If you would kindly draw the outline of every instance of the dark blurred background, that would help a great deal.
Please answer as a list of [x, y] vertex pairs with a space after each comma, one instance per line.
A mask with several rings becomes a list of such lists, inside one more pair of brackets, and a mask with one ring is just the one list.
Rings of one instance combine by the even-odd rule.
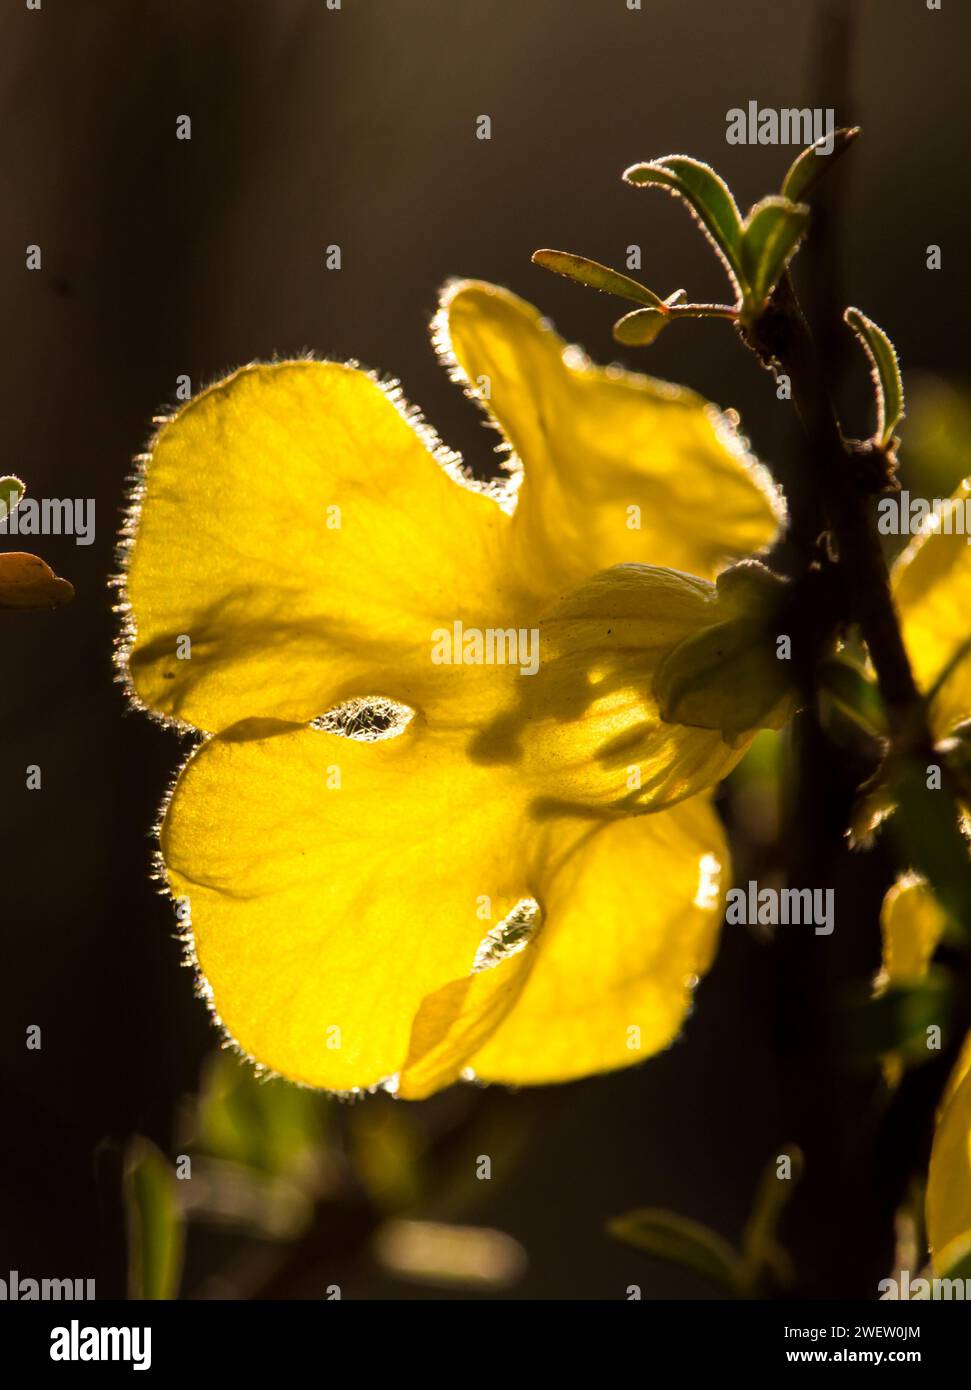
[[[644, 281], [663, 294], [683, 284], [693, 299], [724, 298], [722, 272], [681, 206], [619, 182], [627, 163], [677, 151], [714, 163], [745, 205], [778, 187], [793, 150], [726, 144], [726, 111], [735, 106], [836, 106], [838, 123], [865, 127], [819, 210], [820, 249], [804, 258], [803, 286], [827, 314], [823, 333], [852, 431], [869, 429], [868, 375], [847, 333], [826, 330], [842, 303], [856, 303], [892, 333], [906, 369], [931, 396], [962, 388], [966, 372], [970, 8], [949, 0], [935, 13], [921, 0], [644, 0], [639, 12], [619, 0], [373, 0], [147, 0], [4, 0], [0, 22], [0, 291], [6, 348], [0, 387], [4, 471], [21, 474], [33, 496], [97, 498], [97, 539], [88, 549], [56, 536], [31, 543], [78, 591], [72, 608], [3, 618], [1, 782], [3, 819], [0, 1274], [96, 1277], [101, 1296], [124, 1293], [126, 1262], [119, 1176], [125, 1146], [135, 1132], [178, 1154], [181, 1122], [217, 1041], [181, 961], [170, 909], [150, 879], [150, 825], [182, 750], [177, 737], [129, 711], [112, 677], [111, 555], [130, 464], [183, 373], [198, 387], [248, 359], [311, 350], [393, 373], [445, 439], [486, 471], [494, 439], [436, 364], [425, 334], [440, 284], [452, 274], [496, 280], [535, 302], [592, 354], [685, 382], [739, 413], [758, 453], [775, 461], [797, 458], [791, 412], [722, 322], [691, 323], [664, 336], [648, 356], [622, 355], [610, 339], [611, 303], [530, 266], [534, 247], [559, 246], [623, 267], [628, 244], [642, 246]], [[460, 1089], [410, 1111], [406, 1123], [419, 1153], [447, 1138], [450, 1160], [470, 1174], [485, 1128], [517, 1137], [494, 1179], [449, 1199], [449, 1219], [507, 1231], [529, 1258], [511, 1297], [618, 1298], [637, 1283], [646, 1297], [709, 1296], [708, 1284], [610, 1240], [604, 1222], [633, 1206], [667, 1206], [737, 1240], [764, 1162], [791, 1141], [806, 1150], [807, 1170], [784, 1227], [803, 1293], [870, 1295], [892, 1264], [892, 1215], [927, 1134], [870, 1122], [877, 1082], [835, 1058], [829, 1007], [847, 981], [864, 982], [879, 958], [876, 912], [888, 869], [880, 852], [852, 863], [795, 801], [782, 831], [841, 885], [839, 928], [826, 946], [781, 932], [774, 945], [731, 927], [680, 1043], [626, 1074], [518, 1094]], [[347, 1297], [402, 1297], [422, 1292], [376, 1255], [350, 1222], [282, 1291], [316, 1296], [336, 1281]], [[766, 849], [745, 781], [723, 801], [736, 833], [738, 880]], [[404, 1109], [382, 1097], [355, 1108], [327, 1101], [336, 1148], [351, 1152], [358, 1112]], [[215, 1258], [190, 1240], [185, 1294], [233, 1289], [210, 1281]], [[838, 759], [821, 759], [822, 801], [842, 796]], [[409, 1214], [440, 1217], [432, 1180]], [[25, 247], [41, 245], [43, 271], [25, 270]], [[41, 765], [42, 791], [25, 790], [26, 765]], [[925, 269], [927, 244], [942, 246], [943, 270]], [[42, 1050], [25, 1049], [27, 1025], [42, 1025]], [[342, 246], [342, 270], [325, 270], [325, 248]], [[492, 140], [475, 139], [477, 115], [491, 116]], [[175, 139], [179, 115], [192, 116], [192, 141]]]

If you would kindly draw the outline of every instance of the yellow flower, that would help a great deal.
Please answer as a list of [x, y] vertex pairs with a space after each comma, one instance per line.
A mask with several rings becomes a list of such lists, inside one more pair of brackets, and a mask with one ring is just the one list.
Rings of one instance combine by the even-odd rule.
[[919, 687], [928, 691], [953, 661], [953, 668], [937, 692], [930, 712], [934, 735], [943, 737], [971, 718], [971, 653], [960, 661], [960, 648], [971, 635], [971, 546], [962, 529], [967, 499], [971, 498], [971, 479], [965, 479], [935, 516], [926, 530], [914, 537], [894, 565], [892, 577], [894, 594], [908, 655]]
[[780, 524], [780, 503], [726, 419], [690, 392], [587, 362], [521, 299], [489, 285], [460, 281], [447, 290], [435, 326], [437, 352], [505, 439], [507, 477], [502, 485], [476, 485], [392, 387], [351, 366], [307, 360], [251, 365], [198, 396], [160, 428], [135, 491], [125, 583], [129, 630], [120, 659], [134, 697], [155, 713], [209, 734], [183, 767], [160, 829], [165, 875], [173, 895], [190, 903], [189, 945], [213, 1010], [240, 1047], [269, 1069], [339, 1092], [392, 1081], [401, 1096], [422, 1097], [465, 1074], [513, 1084], [562, 1080], [636, 1062], [673, 1040], [715, 945], [727, 849], [706, 789], [740, 758], [746, 739], [660, 720], [653, 676], [675, 646], [726, 617], [713, 580], [725, 565], [768, 544]]
[[[935, 1274], [944, 1277], [958, 1254], [971, 1251], [971, 1032], [964, 1043], [939, 1105], [929, 1168], [925, 1207], [928, 1240]], [[890, 986], [913, 987], [925, 980], [933, 955], [948, 930], [948, 919], [925, 880], [911, 873], [898, 880], [885, 896], [881, 914], [884, 965], [876, 982], [878, 993]], [[886, 1058], [888, 1080], [894, 1085], [903, 1071], [900, 1058]]]
[[[971, 489], [971, 479], [965, 479], [923, 533], [914, 538], [893, 567], [893, 587], [904, 639], [919, 687], [926, 692], [937, 686], [930, 710], [932, 730], [940, 740], [971, 719], [971, 658], [966, 650], [971, 608], [971, 550], [961, 524]], [[943, 1277], [958, 1258], [971, 1252], [971, 1037], [969, 1033], [950, 1078], [938, 1112], [928, 1177], [926, 1220], [935, 1273]], [[884, 905], [885, 974], [896, 983], [915, 983], [922, 979], [947, 926], [947, 917], [924, 881], [911, 877], [890, 891]]]

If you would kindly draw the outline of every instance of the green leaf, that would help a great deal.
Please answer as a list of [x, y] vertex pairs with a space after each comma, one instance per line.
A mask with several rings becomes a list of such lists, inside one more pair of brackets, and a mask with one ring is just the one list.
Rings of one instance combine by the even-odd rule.
[[948, 790], [953, 791], [951, 774], [942, 755], [939, 764], [942, 782], [941, 788], [928, 787], [928, 767], [913, 759], [902, 760], [894, 769], [890, 787], [897, 802], [897, 812], [892, 822], [902, 858], [928, 880], [940, 904], [951, 917], [965, 940], [971, 939], [971, 861], [968, 844], [954, 817], [954, 801]]
[[882, 738], [887, 736], [887, 724], [885, 710], [878, 686], [866, 677], [859, 667], [843, 659], [834, 658], [823, 661], [818, 668], [818, 682], [821, 695], [827, 698], [843, 713], [849, 716], [855, 724], [872, 736]]
[[[742, 1253], [747, 1268], [749, 1284], [753, 1292], [758, 1288], [762, 1272], [767, 1269], [772, 1271], [781, 1282], [788, 1282], [792, 1274], [790, 1260], [777, 1240], [779, 1223], [783, 1212], [801, 1178], [805, 1164], [802, 1151], [794, 1144], [783, 1145], [779, 1155], [771, 1159], [764, 1169], [742, 1239]], [[790, 1159], [790, 1174], [788, 1178], [779, 1176], [779, 1160], [784, 1154]]]
[[323, 1150], [328, 1111], [326, 1100], [320, 1093], [296, 1086], [280, 1078], [262, 1079], [233, 1053], [220, 1051], [209, 1059], [201, 1086], [197, 1114], [198, 1144], [208, 1155], [275, 1174], [298, 1175], [311, 1167], [315, 1153]]
[[[832, 165], [850, 146], [861, 132], [859, 127], [837, 129], [831, 137], [824, 136], [802, 151], [790, 167], [785, 177], [781, 191], [782, 195], [794, 202], [804, 202], [807, 196], [830, 169]], [[833, 138], [833, 148], [829, 154], [820, 153], [820, 147], [828, 143]]]
[[696, 216], [724, 261], [738, 290], [745, 284], [741, 257], [742, 223], [738, 208], [728, 186], [708, 165], [685, 156], [669, 156], [652, 162], [636, 164], [628, 168], [623, 175], [624, 180], [635, 186], [660, 186], [682, 198]]
[[931, 967], [919, 984], [891, 986], [875, 997], [870, 995], [848, 999], [843, 1022], [844, 1039], [848, 1053], [860, 1059], [870, 1061], [890, 1053], [898, 1053], [910, 1066], [933, 1060], [938, 1054], [928, 1048], [928, 1027], [939, 1027], [946, 1032], [954, 1014], [954, 978], [950, 971], [940, 967]]
[[663, 301], [648, 289], [625, 275], [588, 258], [571, 253], [541, 248], [532, 254], [532, 262], [546, 269], [591, 288], [655, 308], [662, 305]]
[[613, 325], [613, 335], [616, 341], [629, 346], [643, 346], [654, 342], [669, 320], [669, 315], [662, 310], [649, 308], [630, 311]]
[[743, 227], [742, 240], [742, 263], [747, 285], [746, 300], [755, 308], [759, 308], [771, 294], [788, 265], [808, 227], [810, 211], [805, 205], [794, 203], [783, 197], [772, 196], [764, 199], [750, 210]]
[[844, 320], [859, 339], [870, 361], [877, 402], [877, 425], [874, 441], [884, 450], [891, 445], [896, 429], [904, 415], [904, 392], [896, 351], [887, 334], [855, 307], [848, 307], [844, 314]]
[[23, 497], [25, 490], [23, 482], [13, 474], [0, 477], [0, 521], [4, 520], [16, 507]]
[[609, 1221], [607, 1229], [614, 1238], [654, 1256], [687, 1268], [736, 1294], [742, 1292], [744, 1280], [743, 1262], [733, 1248], [721, 1237], [702, 1224], [661, 1209], [639, 1209]]
[[176, 1296], [181, 1275], [184, 1244], [184, 1218], [176, 1193], [176, 1179], [171, 1164], [150, 1140], [138, 1136], [129, 1147], [124, 1178], [124, 1188], [129, 1232], [129, 1297], [143, 1300], [168, 1300]]
[[687, 304], [683, 302], [685, 292], [678, 290], [667, 298], [660, 309], [646, 309], [631, 311], [614, 324], [613, 333], [614, 339], [628, 346], [643, 346], [653, 342], [666, 324], [676, 319], [699, 318], [724, 318], [734, 322], [738, 317], [735, 307], [711, 304]]

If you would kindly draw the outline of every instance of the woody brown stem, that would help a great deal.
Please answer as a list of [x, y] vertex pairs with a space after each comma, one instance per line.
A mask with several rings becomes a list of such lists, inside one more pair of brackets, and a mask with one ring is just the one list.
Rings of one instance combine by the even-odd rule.
[[872, 487], [862, 470], [863, 455], [844, 439], [827, 387], [809, 328], [787, 275], [765, 313], [748, 332], [748, 341], [765, 365], [788, 377], [797, 414], [807, 437], [814, 473], [791, 497], [792, 535], [807, 559], [826, 531], [834, 542], [846, 617], [858, 623], [874, 665], [893, 740], [900, 749], [929, 751], [933, 743], [924, 703], [915, 683], [894, 608], [887, 567], [880, 547], [870, 501]]

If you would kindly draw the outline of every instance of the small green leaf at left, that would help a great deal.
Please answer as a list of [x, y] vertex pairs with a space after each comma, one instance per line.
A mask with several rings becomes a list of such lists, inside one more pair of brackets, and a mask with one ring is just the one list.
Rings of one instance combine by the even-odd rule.
[[663, 309], [645, 308], [632, 311], [621, 318], [613, 325], [613, 335], [616, 341], [628, 346], [644, 346], [653, 343], [669, 320], [669, 316]]

